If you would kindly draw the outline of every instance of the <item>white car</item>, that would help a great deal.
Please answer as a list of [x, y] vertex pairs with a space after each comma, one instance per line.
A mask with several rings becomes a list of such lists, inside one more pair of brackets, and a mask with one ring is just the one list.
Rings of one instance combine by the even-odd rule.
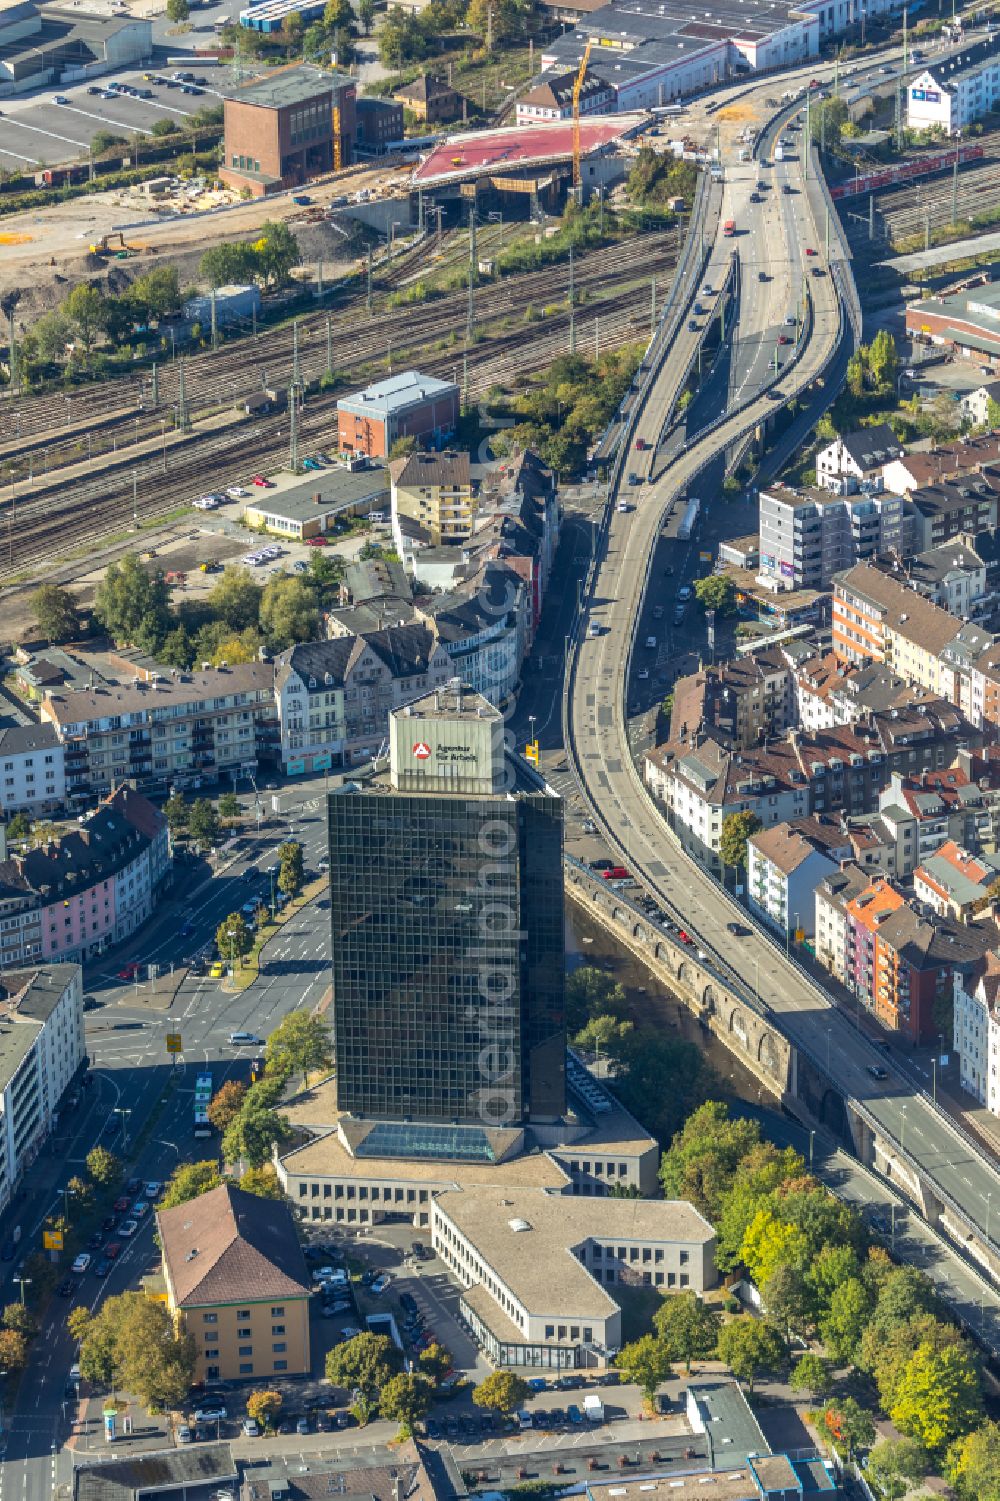
[[70, 101], [65, 95], [60, 94], [55, 96], [54, 101], [55, 105], [68, 105]]
[[138, 1228], [138, 1222], [133, 1219], [126, 1219], [119, 1227], [117, 1233], [120, 1237], [127, 1238], [133, 1236]]
[[196, 1423], [211, 1421], [223, 1421], [227, 1419], [227, 1409], [223, 1406], [195, 1410], [194, 1419]]
[[85, 1273], [88, 1269], [91, 1263], [91, 1255], [83, 1251], [73, 1261], [71, 1269], [73, 1273], [80, 1274]]
[[227, 487], [226, 492], [227, 496], [232, 499], [246, 498], [250, 495], [250, 491], [239, 485]]
[[214, 502], [205, 498], [193, 500], [192, 504], [193, 508], [204, 510], [210, 510], [214, 508]]
[[161, 1182], [153, 1180], [146, 1183], [144, 1190], [145, 1194], [148, 1199], [155, 1199], [160, 1193], [162, 1186]]
[[383, 1273], [371, 1284], [370, 1291], [374, 1296], [380, 1296], [387, 1290], [391, 1283], [391, 1279], [387, 1274]]

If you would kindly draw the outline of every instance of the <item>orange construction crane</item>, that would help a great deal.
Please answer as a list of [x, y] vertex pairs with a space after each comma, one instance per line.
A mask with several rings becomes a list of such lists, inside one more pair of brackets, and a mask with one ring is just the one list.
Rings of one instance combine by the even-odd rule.
[[580, 98], [593, 43], [593, 39], [588, 39], [574, 83], [572, 97], [573, 153], [573, 189], [579, 189], [582, 181], [581, 164], [580, 119]]

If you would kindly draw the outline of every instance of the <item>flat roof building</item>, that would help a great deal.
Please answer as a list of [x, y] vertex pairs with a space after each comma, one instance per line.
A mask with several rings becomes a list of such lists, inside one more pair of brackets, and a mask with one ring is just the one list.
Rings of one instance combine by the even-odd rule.
[[439, 447], [454, 434], [458, 423], [460, 394], [458, 385], [415, 371], [406, 371], [373, 384], [338, 401], [339, 446], [344, 452], [388, 458], [397, 439], [409, 437], [428, 447]]
[[923, 73], [907, 80], [907, 126], [913, 130], [925, 130], [937, 127], [949, 136], [957, 135], [993, 108], [1000, 95], [1000, 37], [990, 35], [961, 52], [931, 64]]
[[287, 538], [302, 541], [324, 534], [334, 528], [338, 520], [350, 514], [363, 514], [372, 509], [387, 509], [389, 500], [389, 478], [386, 469], [371, 467], [363, 470], [329, 469], [314, 473], [306, 480], [297, 479], [286, 481], [280, 476], [273, 489], [259, 489], [244, 503], [243, 518], [250, 528], [261, 528]]
[[[491, 1127], [560, 1119], [565, 1108], [565, 1049], [561, 799], [525, 764], [504, 749], [504, 718], [486, 699], [453, 682], [389, 714], [389, 766], [328, 796], [334, 1036], [339, 1107], [358, 1116], [412, 1121], [465, 1129], [465, 1151], [490, 1151], [484, 1132]], [[510, 912], [507, 930], [492, 932], [492, 914]], [[486, 922], [489, 952], [484, 954], [481, 924]]]
[[964, 286], [908, 304], [905, 313], [906, 333], [929, 337], [931, 344], [949, 346], [961, 357], [989, 364], [992, 369], [1000, 369], [1000, 282], [988, 282], [972, 287]]
[[356, 130], [355, 108], [356, 83], [344, 74], [332, 73], [308, 63], [296, 63], [239, 87], [224, 100], [225, 124], [224, 153], [218, 176], [229, 185], [258, 196], [302, 185], [312, 178], [349, 163]]

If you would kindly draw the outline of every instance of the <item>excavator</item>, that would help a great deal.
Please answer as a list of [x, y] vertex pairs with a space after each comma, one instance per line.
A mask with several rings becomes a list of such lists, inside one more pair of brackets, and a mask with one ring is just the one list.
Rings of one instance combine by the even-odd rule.
[[[89, 245], [90, 253], [99, 256], [113, 255], [117, 259], [125, 259], [137, 254], [149, 248], [145, 245], [131, 244], [127, 243], [122, 232], [116, 231], [103, 235], [99, 242]], [[116, 241], [119, 248], [113, 248]]]

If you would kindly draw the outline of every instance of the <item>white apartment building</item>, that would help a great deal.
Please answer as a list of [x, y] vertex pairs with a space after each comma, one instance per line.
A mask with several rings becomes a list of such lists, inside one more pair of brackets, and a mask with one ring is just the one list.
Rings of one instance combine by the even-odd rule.
[[30, 1166], [54, 1124], [60, 1101], [85, 1058], [82, 998], [82, 971], [77, 964], [55, 964], [39, 969], [6, 972], [0, 985], [0, 1213], [5, 1208], [25, 1170]]
[[962, 53], [934, 64], [909, 82], [907, 89], [907, 124], [910, 129], [924, 130], [937, 125], [949, 136], [957, 135], [993, 108], [1000, 96], [1000, 42], [994, 35], [969, 47]]
[[1000, 1059], [1000, 1019], [997, 1014], [997, 1002], [1000, 991], [1000, 957], [991, 952], [965, 978], [956, 972], [954, 979], [954, 1040], [960, 1063], [961, 1086], [996, 1115], [1000, 1115], [1000, 1079], [997, 1072]]
[[886, 492], [835, 493], [829, 488], [810, 487], [796, 488], [778, 484], [761, 491], [759, 503], [759, 583], [775, 590], [828, 589], [834, 575], [880, 553], [906, 551], [906, 519], [902, 497]]
[[814, 942], [816, 959], [843, 984], [847, 982], [847, 947], [848, 937], [847, 904], [867, 888], [871, 875], [855, 864], [844, 864], [840, 869], [830, 872], [821, 878], [814, 890]]
[[837, 869], [840, 860], [850, 857], [852, 847], [836, 824], [812, 816], [759, 831], [748, 840], [747, 885], [749, 906], [766, 922], [782, 934], [800, 932], [809, 938], [814, 934], [815, 890], [820, 881]]
[[46, 724], [14, 725], [0, 729], [0, 817], [5, 819], [22, 810], [34, 814], [51, 811], [62, 805], [65, 797], [64, 749], [53, 726]]
[[904, 451], [888, 424], [879, 424], [839, 436], [816, 454], [816, 475], [819, 486], [837, 493], [855, 493], [862, 483], [868, 483], [878, 490], [882, 488], [882, 465], [903, 457]]

